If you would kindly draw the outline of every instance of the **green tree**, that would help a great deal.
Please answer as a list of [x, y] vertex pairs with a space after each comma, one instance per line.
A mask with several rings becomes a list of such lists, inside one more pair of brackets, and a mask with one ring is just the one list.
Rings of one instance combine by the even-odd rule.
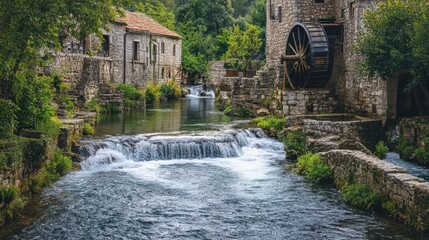
[[[386, 80], [390, 79], [394, 75], [403, 72], [407, 72], [411, 73], [412, 77], [409, 81], [407, 87], [407, 91], [413, 91], [420, 113], [429, 114], [429, 70], [429, 43], [427, 39], [429, 32], [428, 26], [429, 22], [429, 2], [425, 0], [411, 0], [407, 1], [397, 0], [386, 0], [388, 1], [378, 3], [378, 7], [370, 10], [365, 15], [365, 21], [366, 27], [357, 45], [357, 51], [364, 56], [363, 69], [370, 77], [376, 75]], [[423, 94], [423, 98], [417, 97]]]
[[262, 44], [262, 41], [259, 36], [260, 32], [259, 28], [253, 25], [249, 25], [248, 29], [243, 31], [237, 26], [235, 26], [233, 31], [229, 38], [228, 43], [228, 49], [223, 57], [225, 61], [233, 59], [238, 59], [243, 66], [243, 70], [245, 74], [250, 67], [252, 67], [253, 62], [258, 55]]
[[166, 4], [170, 4], [168, 5], [175, 4], [170, 1], [163, 1], [167, 3], [164, 3], [158, 0], [147, 0], [145, 1], [139, 1], [134, 3], [132, 7], [133, 7], [134, 11], [140, 12], [145, 14], [151, 17], [157, 21], [164, 26], [172, 30], [176, 29], [175, 28], [175, 17], [174, 13], [171, 9], [166, 6]]
[[250, 23], [259, 27], [261, 31], [259, 35], [262, 41], [262, 45], [259, 52], [258, 57], [261, 59], [265, 59], [266, 34], [266, 1], [264, 0], [256, 0], [255, 4], [249, 11], [248, 15], [246, 16], [248, 19], [249, 23]]
[[188, 74], [188, 78], [192, 81], [206, 73], [208, 68], [208, 61], [214, 58], [214, 47], [213, 40], [210, 35], [205, 35], [206, 27], [201, 25], [195, 26], [191, 23], [186, 24], [181, 24], [179, 27], [181, 33], [184, 37], [184, 40], [182, 44], [182, 66], [184, 71]]
[[234, 17], [245, 16], [246, 16], [247, 12], [249, 11], [250, 7], [254, 5], [255, 0], [232, 0], [232, 6], [234, 10]]
[[230, 26], [232, 22], [232, 13], [233, 11], [230, 0], [188, 0], [187, 3], [180, 6], [176, 14], [177, 22], [186, 23], [192, 23], [196, 26], [201, 25], [206, 27], [206, 34], [219, 34], [221, 29], [225, 27]]
[[[49, 61], [51, 53], [61, 47], [60, 38], [66, 34], [72, 35], [82, 39], [93, 33], [101, 36], [103, 28], [116, 16], [126, 0], [91, 0], [81, 1], [59, 0], [5, 0], [0, 2], [0, 98], [9, 99], [21, 108], [16, 114], [21, 126], [34, 127], [36, 121], [42, 122], [51, 115], [51, 107], [45, 107], [46, 99], [51, 91], [50, 79], [39, 76], [41, 67], [45, 66]], [[37, 89], [31, 85], [35, 83], [38, 87], [42, 87], [45, 89]], [[32, 103], [27, 106], [26, 101]], [[28, 99], [32, 96], [36, 99]], [[53, 100], [49, 99], [49, 103]]]

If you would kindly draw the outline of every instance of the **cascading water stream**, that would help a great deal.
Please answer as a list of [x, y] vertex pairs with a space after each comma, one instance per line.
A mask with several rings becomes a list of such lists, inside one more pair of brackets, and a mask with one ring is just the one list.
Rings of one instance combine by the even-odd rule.
[[263, 131], [259, 129], [247, 129], [245, 130], [229, 130], [222, 132], [213, 132], [195, 133], [191, 135], [173, 135], [169, 136], [161, 135], [144, 135], [113, 137], [103, 140], [91, 140], [83, 143], [81, 150], [81, 154], [86, 160], [81, 164], [83, 169], [94, 169], [102, 165], [129, 160], [137, 162], [159, 160], [188, 159], [227, 158], [239, 157], [244, 154], [244, 147], [269, 150], [277, 151], [278, 155], [284, 153], [282, 144], [271, 141], [267, 144], [267, 139]]
[[196, 86], [190, 86], [188, 90], [188, 94], [187, 97], [200, 98], [215, 98], [215, 94], [213, 90], [209, 87], [205, 85], [198, 85]]

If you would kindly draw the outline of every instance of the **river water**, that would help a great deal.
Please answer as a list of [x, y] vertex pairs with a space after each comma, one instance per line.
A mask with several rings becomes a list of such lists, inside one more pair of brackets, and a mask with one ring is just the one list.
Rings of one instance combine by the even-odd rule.
[[82, 154], [87, 157], [80, 171], [69, 174], [53, 185], [45, 189], [40, 197], [32, 200], [25, 217], [17, 223], [0, 231], [0, 239], [420, 239], [404, 226], [387, 217], [366, 213], [345, 205], [339, 192], [334, 187], [316, 187], [309, 184], [300, 176], [283, 170], [282, 164], [287, 163], [282, 143], [267, 137], [260, 129], [236, 129], [232, 127], [235, 122], [216, 111], [213, 99], [186, 98], [145, 112], [105, 117], [101, 119], [96, 136], [82, 141]]

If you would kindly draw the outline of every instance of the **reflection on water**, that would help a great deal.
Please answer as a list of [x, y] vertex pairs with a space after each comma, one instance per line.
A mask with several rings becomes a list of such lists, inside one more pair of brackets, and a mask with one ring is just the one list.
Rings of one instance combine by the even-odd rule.
[[200, 99], [196, 98], [185, 98], [175, 101], [162, 103], [156, 108], [149, 108], [141, 112], [129, 112], [120, 114], [100, 115], [97, 128], [97, 135], [126, 135], [142, 133], [165, 132], [196, 130], [213, 130], [218, 129], [219, 124], [231, 122], [231, 118], [220, 113], [215, 106], [215, 99], [211, 98]]

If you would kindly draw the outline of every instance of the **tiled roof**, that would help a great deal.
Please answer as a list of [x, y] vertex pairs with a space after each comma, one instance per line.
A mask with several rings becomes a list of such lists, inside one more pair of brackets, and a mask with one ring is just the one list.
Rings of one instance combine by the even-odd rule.
[[146, 15], [141, 13], [133, 12], [126, 11], [124, 17], [117, 17], [115, 21], [119, 23], [125, 24], [127, 29], [131, 31], [142, 32], [149, 32], [153, 34], [166, 36], [178, 38], [181, 38], [181, 36], [157, 22], [153, 19]]

